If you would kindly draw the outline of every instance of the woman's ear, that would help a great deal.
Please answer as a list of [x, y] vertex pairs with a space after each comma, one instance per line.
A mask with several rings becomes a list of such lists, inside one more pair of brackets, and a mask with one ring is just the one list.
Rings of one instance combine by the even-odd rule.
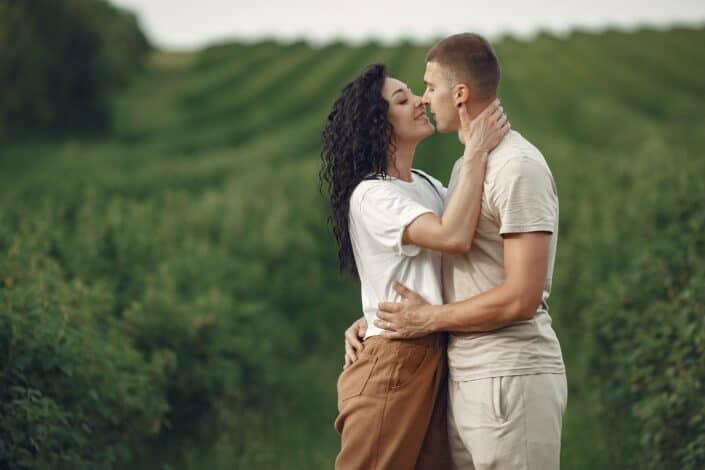
[[470, 88], [465, 84], [461, 83], [454, 86], [453, 91], [453, 96], [454, 102], [457, 108], [464, 103], [468, 103], [470, 99]]

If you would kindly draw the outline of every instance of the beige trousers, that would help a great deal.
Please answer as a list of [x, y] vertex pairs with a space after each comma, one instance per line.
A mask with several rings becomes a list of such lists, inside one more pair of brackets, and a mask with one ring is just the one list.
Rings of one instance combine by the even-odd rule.
[[451, 451], [455, 468], [465, 470], [558, 470], [560, 466], [560, 451], [562, 418], [567, 404], [567, 386], [565, 374], [536, 374], [532, 375], [506, 376], [466, 381], [449, 380], [448, 422]]

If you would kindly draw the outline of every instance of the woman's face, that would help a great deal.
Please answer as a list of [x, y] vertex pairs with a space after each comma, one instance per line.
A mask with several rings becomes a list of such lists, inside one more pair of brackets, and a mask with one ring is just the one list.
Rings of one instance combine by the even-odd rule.
[[395, 78], [387, 77], [382, 88], [382, 95], [389, 104], [388, 118], [394, 129], [394, 139], [397, 144], [402, 142], [411, 143], [416, 143], [433, 134], [434, 129], [425, 113], [421, 98], [413, 93], [407, 85]]

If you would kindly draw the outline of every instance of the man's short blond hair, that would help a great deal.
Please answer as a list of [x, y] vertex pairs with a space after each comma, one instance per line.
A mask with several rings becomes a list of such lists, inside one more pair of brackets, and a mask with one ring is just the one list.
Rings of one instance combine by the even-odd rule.
[[475, 97], [480, 100], [487, 100], [496, 97], [501, 75], [499, 63], [496, 54], [488, 41], [479, 35], [471, 33], [463, 33], [450, 36], [436, 43], [426, 54], [426, 62], [436, 62], [449, 73], [451, 79], [456, 83], [465, 83], [470, 86]]

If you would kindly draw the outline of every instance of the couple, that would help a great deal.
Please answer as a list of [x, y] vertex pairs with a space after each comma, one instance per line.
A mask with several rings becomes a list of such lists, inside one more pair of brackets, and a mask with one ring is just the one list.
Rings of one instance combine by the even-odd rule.
[[[518, 132], [511, 130], [496, 96], [501, 74], [496, 56], [487, 40], [475, 34], [459, 34], [441, 40], [427, 52], [424, 96], [416, 96], [403, 82], [388, 76], [383, 65], [373, 65], [344, 87], [328, 117], [324, 131], [321, 175], [329, 190], [332, 226], [342, 267], [360, 278], [364, 316], [346, 331], [345, 365], [337, 384], [339, 413], [334, 425], [341, 436], [341, 449], [336, 461], [336, 469], [478, 469], [523, 469], [550, 470], [559, 468], [561, 425], [567, 399], [567, 386], [561, 348], [551, 324], [548, 307], [558, 230], [558, 201], [554, 179], [541, 153]], [[453, 167], [448, 190], [433, 177], [412, 167], [416, 144], [435, 132], [423, 109], [428, 107], [441, 133], [456, 131], [466, 150]]]

